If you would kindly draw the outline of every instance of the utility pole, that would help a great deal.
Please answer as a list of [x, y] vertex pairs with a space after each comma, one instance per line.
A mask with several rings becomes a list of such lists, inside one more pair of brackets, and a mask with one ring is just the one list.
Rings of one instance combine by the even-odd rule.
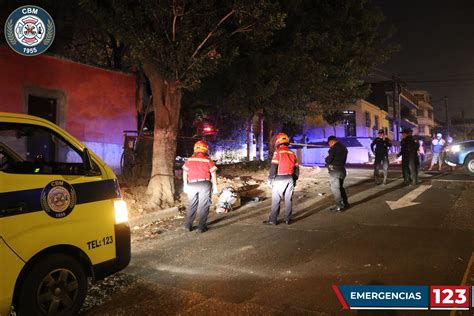
[[258, 160], [263, 161], [264, 161], [264, 117], [263, 110], [262, 108], [259, 112], [258, 116], [259, 122], [258, 144], [258, 151], [259, 149], [258, 156]]
[[394, 73], [393, 78], [393, 85], [394, 83], [393, 92], [393, 116], [396, 121], [395, 124], [395, 139], [400, 142], [400, 129], [401, 125], [400, 96], [400, 88], [399, 84], [400, 78], [399, 74], [395, 75]]
[[445, 125], [447, 137], [450, 136], [450, 123], [448, 111], [448, 97], [446, 96], [444, 97], [445, 107]]
[[466, 140], [467, 138], [466, 128], [465, 117], [465, 112], [463, 109], [461, 112], [461, 116], [463, 128], [463, 140]]
[[247, 160], [248, 162], [253, 160], [252, 150], [253, 144], [253, 116], [250, 116], [250, 117], [247, 122], [246, 136], [247, 148]]

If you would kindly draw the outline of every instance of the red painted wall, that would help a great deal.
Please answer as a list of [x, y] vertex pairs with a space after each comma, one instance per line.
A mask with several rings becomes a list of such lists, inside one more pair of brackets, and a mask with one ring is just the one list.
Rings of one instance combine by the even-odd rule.
[[28, 86], [34, 86], [45, 89], [63, 90], [67, 99], [65, 111], [65, 129], [82, 141], [115, 144], [122, 144], [122, 130], [136, 130], [136, 85], [135, 76], [90, 66], [64, 59], [45, 55], [30, 57], [21, 56], [5, 46], [0, 46], [0, 111], [24, 113], [26, 108], [23, 87]]

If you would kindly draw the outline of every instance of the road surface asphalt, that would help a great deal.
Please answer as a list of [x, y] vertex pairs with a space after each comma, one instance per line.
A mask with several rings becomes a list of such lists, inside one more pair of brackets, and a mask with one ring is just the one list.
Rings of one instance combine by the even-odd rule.
[[[400, 173], [396, 172], [390, 175], [391, 181], [388, 186], [375, 186], [370, 178], [349, 183], [349, 199], [352, 207], [339, 215], [327, 211], [332, 204], [332, 196], [310, 196], [300, 203], [296, 196], [294, 220], [291, 225], [266, 226], [261, 223], [269, 214], [269, 201], [247, 206], [228, 214], [211, 216], [208, 232], [201, 234], [180, 230], [181, 221], [176, 221], [174, 229], [150, 238], [134, 241], [132, 245], [132, 262], [124, 272], [137, 280], [132, 285], [113, 295], [109, 301], [89, 311], [90, 315], [218, 315], [329, 315], [352, 314], [343, 310], [332, 289], [332, 285], [382, 284], [391, 285], [458, 285], [472, 282], [472, 271], [465, 271], [474, 249], [474, 179], [462, 174], [424, 174], [421, 185], [406, 187], [401, 185]], [[420, 204], [404, 206], [404, 196], [421, 186], [420, 193], [412, 202]], [[386, 315], [415, 315], [421, 312], [391, 311]], [[387, 201], [399, 201], [397, 209], [391, 209]], [[361, 316], [371, 312], [358, 311]]]

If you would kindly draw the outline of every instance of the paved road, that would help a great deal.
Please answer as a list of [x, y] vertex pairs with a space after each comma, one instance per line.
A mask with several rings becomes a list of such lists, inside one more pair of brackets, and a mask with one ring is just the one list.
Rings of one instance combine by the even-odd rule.
[[[330, 197], [322, 198], [313, 197], [297, 207], [294, 223], [290, 226], [282, 225], [270, 227], [261, 224], [268, 214], [268, 202], [215, 219], [210, 231], [201, 235], [176, 230], [146, 241], [134, 242], [133, 247], [133, 260], [126, 273], [138, 277], [139, 281], [124, 293], [115, 295], [111, 301], [93, 310], [90, 314], [126, 314], [132, 312], [139, 314], [209, 314], [322, 315], [343, 313], [331, 288], [331, 284], [423, 284], [459, 285], [464, 280], [472, 282], [466, 269], [474, 249], [474, 179], [461, 174], [443, 175], [434, 173], [424, 175], [421, 186], [426, 186], [416, 200], [419, 204], [392, 210], [386, 201], [398, 201], [416, 187], [402, 187], [397, 179], [385, 187], [374, 187], [371, 181], [362, 181], [349, 189], [352, 208], [341, 214], [332, 214], [326, 209], [331, 203]], [[411, 314], [398, 312], [397, 315]]]

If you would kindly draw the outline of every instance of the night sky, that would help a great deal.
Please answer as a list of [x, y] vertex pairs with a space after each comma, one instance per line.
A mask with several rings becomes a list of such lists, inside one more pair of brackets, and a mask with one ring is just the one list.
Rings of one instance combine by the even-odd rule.
[[[381, 80], [385, 77], [391, 77], [393, 73], [400, 73], [402, 81], [407, 82], [407, 88], [428, 90], [432, 95], [435, 108], [435, 119], [445, 121], [443, 96], [447, 96], [449, 101], [450, 117], [460, 117], [461, 110], [465, 111], [467, 117], [474, 117], [474, 0], [374, 0], [382, 9], [386, 17], [387, 22], [397, 29], [392, 41], [399, 44], [402, 48], [386, 64], [382, 65], [376, 73]], [[434, 82], [416, 82], [414, 81], [436, 81]]]

